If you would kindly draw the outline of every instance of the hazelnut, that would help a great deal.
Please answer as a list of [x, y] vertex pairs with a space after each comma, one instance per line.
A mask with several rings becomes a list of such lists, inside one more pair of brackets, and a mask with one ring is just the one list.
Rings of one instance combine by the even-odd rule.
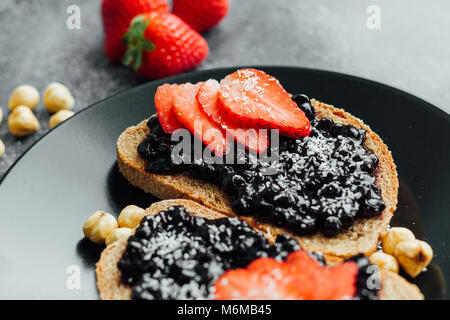
[[83, 226], [83, 231], [85, 236], [90, 240], [95, 243], [100, 244], [104, 244], [106, 239], [113, 230], [115, 230], [118, 226], [116, 219], [111, 215], [107, 213], [101, 211], [97, 211], [89, 217], [86, 221]]
[[383, 251], [388, 254], [394, 255], [395, 249], [398, 244], [403, 241], [408, 241], [415, 240], [415, 236], [409, 229], [401, 227], [394, 227], [384, 232], [381, 236], [381, 240]]
[[52, 83], [45, 89], [43, 101], [45, 106], [49, 112], [56, 112], [62, 110], [68, 110], [73, 108], [75, 102], [73, 97], [67, 87], [59, 83]]
[[0, 138], [0, 158], [4, 155], [5, 151], [5, 146], [2, 140]]
[[128, 239], [128, 237], [132, 235], [133, 231], [132, 229], [128, 228], [116, 228], [118, 229], [114, 229], [105, 240], [106, 247], [112, 243], [122, 239]]
[[62, 122], [74, 115], [74, 112], [67, 110], [61, 110], [59, 111], [50, 117], [49, 124], [49, 125], [51, 129], [53, 128]]
[[385, 270], [397, 273], [399, 272], [399, 268], [397, 260], [392, 256], [383, 252], [376, 252], [371, 255], [370, 255], [369, 259], [371, 263], [377, 265], [381, 270]]
[[433, 255], [433, 251], [430, 245], [423, 241], [417, 240], [412, 240], [410, 241], [404, 241], [398, 244], [395, 250], [395, 255], [400, 265], [407, 274], [414, 278], [429, 264], [432, 259]]
[[37, 119], [31, 110], [31, 109], [26, 106], [19, 106], [14, 109], [8, 117], [8, 122], [9, 128], [12, 134], [19, 137], [28, 135], [35, 132], [39, 129], [39, 124]]
[[121, 211], [118, 220], [119, 226], [133, 229], [137, 227], [142, 219], [145, 215], [145, 209], [139, 207], [135, 205], [128, 205]]
[[40, 98], [39, 93], [37, 89], [29, 85], [21, 85], [14, 90], [10, 98], [9, 103], [9, 110], [13, 110], [17, 107], [23, 105], [28, 107], [32, 110], [38, 105]]

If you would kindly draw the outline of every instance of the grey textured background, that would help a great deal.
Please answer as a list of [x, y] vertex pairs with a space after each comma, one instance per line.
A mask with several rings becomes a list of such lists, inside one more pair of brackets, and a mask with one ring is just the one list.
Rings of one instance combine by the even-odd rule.
[[[331, 70], [360, 76], [392, 85], [424, 98], [450, 112], [450, 7], [450, 0], [370, 0], [231, 0], [231, 9], [227, 18], [215, 29], [205, 34], [210, 46], [211, 54], [198, 69], [205, 69], [237, 65], [288, 65]], [[0, 0], [0, 103], [6, 118], [9, 95], [17, 85], [27, 83], [35, 86], [42, 92], [50, 82], [59, 81], [67, 85], [76, 99], [75, 112], [99, 100], [146, 81], [122, 66], [109, 63], [103, 55], [102, 46], [103, 36], [99, 12], [100, 0]], [[25, 149], [48, 130], [48, 114], [41, 103], [36, 110], [41, 126], [40, 132], [19, 140], [9, 133], [5, 119], [0, 125], [0, 137], [6, 145], [6, 155], [0, 159], [0, 177]], [[66, 28], [67, 6], [75, 4], [81, 7], [81, 30], [70, 30]], [[367, 7], [374, 4], [381, 8], [381, 30], [370, 30], [366, 27]]]

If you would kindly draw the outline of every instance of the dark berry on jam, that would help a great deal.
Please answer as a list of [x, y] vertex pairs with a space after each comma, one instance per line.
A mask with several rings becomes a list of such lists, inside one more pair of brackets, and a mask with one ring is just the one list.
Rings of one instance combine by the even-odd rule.
[[156, 173], [164, 173], [169, 172], [172, 166], [171, 165], [166, 159], [162, 158], [160, 159], [156, 159], [150, 163], [149, 162], [148, 169], [150, 171]]
[[303, 94], [295, 94], [292, 96], [292, 100], [299, 106], [305, 103], [309, 103], [310, 101], [310, 100], [307, 95]]
[[330, 130], [334, 124], [333, 120], [329, 118], [323, 118], [318, 121], [317, 128], [322, 131], [325, 132], [331, 131]]
[[352, 299], [359, 300], [377, 300], [380, 287], [379, 270], [377, 266], [370, 264], [368, 258], [362, 254], [360, 254], [345, 260], [355, 262], [358, 266], [358, 273], [356, 281], [356, 296]]
[[286, 234], [278, 236], [274, 245], [270, 244], [266, 238], [252, 228], [246, 223], [235, 218], [226, 218], [214, 220], [208, 220], [195, 216], [189, 215], [182, 206], [171, 207], [155, 216], [147, 216], [141, 222], [134, 235], [128, 241], [127, 246], [118, 264], [122, 279], [124, 283], [132, 286], [132, 299], [199, 299], [212, 298], [212, 285], [226, 270], [245, 267], [254, 260], [260, 257], [271, 257], [281, 261], [285, 259], [289, 253], [300, 249], [298, 242]]
[[363, 215], [368, 218], [379, 215], [377, 213], [382, 211], [385, 209], [385, 205], [382, 199], [374, 198], [366, 198], [364, 201], [364, 208], [365, 210]]
[[155, 133], [160, 134], [164, 132], [158, 120], [158, 117], [154, 116], [151, 116], [147, 122], [147, 125], [151, 131]]
[[335, 123], [331, 129], [330, 131], [332, 135], [332, 136], [336, 137], [340, 135], [343, 135], [343, 133], [345, 126], [339, 123]]
[[346, 125], [343, 131], [343, 134], [348, 137], [353, 139], [358, 140], [360, 139], [360, 132], [354, 127], [350, 125]]
[[[170, 136], [163, 132], [157, 120], [149, 120], [150, 135], [138, 146], [138, 153], [148, 161], [147, 171], [158, 173], [182, 173], [219, 185], [230, 199], [233, 211], [240, 215], [251, 216], [264, 223], [271, 223], [299, 235], [321, 234], [332, 236], [349, 227], [358, 219], [378, 216], [386, 208], [381, 196], [381, 191], [376, 185], [375, 171], [379, 162], [375, 155], [364, 146], [366, 130], [336, 123], [331, 118], [315, 119], [310, 120], [312, 131], [310, 136], [297, 139], [280, 136], [279, 160], [272, 175], [265, 175], [267, 167], [258, 159], [250, 162], [252, 155], [246, 152], [234, 156], [234, 164], [207, 164], [201, 159], [194, 159], [193, 163], [174, 165], [170, 155], [175, 142], [170, 141]], [[307, 96], [294, 95], [292, 99], [300, 105], [310, 102]], [[275, 146], [270, 146], [269, 150], [276, 150]], [[238, 158], [245, 160], [238, 164]]]
[[340, 230], [342, 226], [342, 223], [338, 216], [330, 216], [325, 219], [324, 226], [323, 224], [324, 229], [323, 231], [325, 235], [330, 236], [335, 236]]
[[292, 99], [305, 114], [309, 120], [313, 120], [315, 117], [315, 110], [307, 96], [303, 94], [296, 94], [292, 96]]
[[328, 184], [321, 189], [320, 195], [322, 195], [329, 198], [337, 196], [339, 192], [339, 186], [335, 184]]

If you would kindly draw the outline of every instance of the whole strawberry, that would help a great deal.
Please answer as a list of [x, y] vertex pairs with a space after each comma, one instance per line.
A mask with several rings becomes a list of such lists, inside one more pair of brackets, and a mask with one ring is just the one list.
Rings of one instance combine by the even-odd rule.
[[206, 40], [199, 34], [176, 16], [170, 13], [153, 11], [136, 16], [132, 21], [128, 32], [124, 37], [123, 42], [127, 48], [122, 62], [126, 65], [131, 65], [137, 72], [143, 76], [155, 79], [169, 76], [177, 74], [193, 68], [199, 64], [207, 57], [209, 50]]
[[210, 29], [215, 26], [227, 15], [229, 8], [229, 0], [173, 0], [173, 13], [177, 15], [195, 30], [199, 32], [203, 32]]
[[152, 10], [168, 12], [169, 8], [167, 0], [102, 0], [101, 11], [105, 37], [104, 44], [104, 48], [107, 58], [113, 61], [121, 61], [126, 48], [122, 43], [123, 36], [127, 31], [131, 20], [137, 15]]

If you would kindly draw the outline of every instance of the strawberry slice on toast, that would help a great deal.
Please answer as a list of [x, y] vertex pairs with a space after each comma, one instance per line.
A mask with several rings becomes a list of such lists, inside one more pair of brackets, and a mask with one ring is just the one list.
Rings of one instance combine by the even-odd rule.
[[154, 99], [159, 121], [164, 131], [169, 134], [173, 133], [176, 129], [184, 127], [182, 123], [178, 120], [173, 111], [173, 95], [174, 91], [178, 86], [175, 84], [164, 84], [158, 87]]
[[334, 300], [351, 298], [356, 293], [355, 283], [358, 272], [358, 266], [353, 262], [345, 262], [330, 268], [319, 265], [306, 251], [300, 250], [289, 254], [285, 262], [290, 265], [293, 276], [292, 280], [297, 286], [306, 299], [317, 300]]
[[215, 299], [218, 300], [296, 300], [303, 300], [299, 293], [294, 284], [287, 281], [280, 281], [275, 277], [269, 274], [256, 270], [237, 269], [235, 270], [228, 271], [219, 278], [215, 284]]
[[222, 156], [226, 152], [227, 148], [226, 135], [217, 124], [213, 121], [202, 111], [197, 99], [198, 92], [203, 82], [200, 82], [196, 84], [186, 83], [177, 86], [173, 93], [173, 104], [174, 112], [178, 120], [193, 134], [198, 138], [218, 156]]
[[296, 138], [303, 136], [308, 136], [311, 131], [310, 122], [304, 113], [290, 97], [289, 95], [280, 84], [278, 80], [262, 71], [254, 69], [241, 69], [225, 77], [220, 83], [219, 94], [219, 98], [224, 108], [224, 113], [230, 117], [238, 119], [250, 127], [256, 127], [272, 129], [279, 129], [281, 134], [289, 137]]
[[248, 127], [230, 119], [223, 113], [222, 106], [219, 100], [219, 89], [220, 85], [218, 81], [213, 79], [210, 79], [201, 86], [197, 96], [197, 99], [204, 113], [212, 120], [223, 129], [228, 131], [228, 133], [232, 135], [235, 141], [243, 145], [248, 149], [260, 153], [266, 151], [268, 146], [268, 134], [266, 130], [260, 130]]
[[295, 299], [318, 300], [333, 300], [350, 299], [356, 294], [356, 281], [358, 273], [358, 267], [356, 263], [351, 261], [329, 268], [321, 265], [303, 250], [299, 250], [290, 254], [284, 263], [271, 258], [260, 258], [252, 262], [245, 268], [227, 271], [214, 283], [215, 293], [215, 299]]

